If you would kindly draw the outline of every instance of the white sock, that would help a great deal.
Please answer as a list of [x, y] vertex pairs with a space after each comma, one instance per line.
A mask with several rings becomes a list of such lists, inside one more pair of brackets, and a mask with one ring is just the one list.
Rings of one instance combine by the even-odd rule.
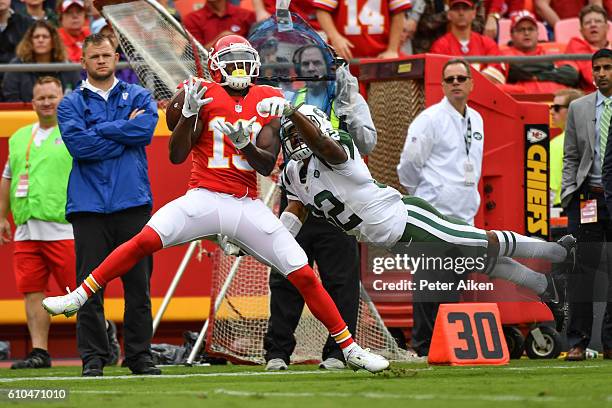
[[86, 291], [80, 286], [72, 292], [71, 291], [70, 295], [75, 302], [79, 305], [79, 307], [83, 306], [87, 300], [88, 299], [88, 295]]
[[525, 236], [512, 231], [500, 231], [494, 230], [499, 242], [500, 249], [499, 254], [500, 257], [508, 257], [545, 259], [555, 263], [563, 262], [567, 255], [567, 251], [559, 244], [555, 242], [549, 242], [538, 239]]
[[514, 283], [520, 286], [527, 287], [539, 295], [543, 293], [546, 289], [548, 284], [545, 275], [534, 271], [522, 264], [508, 257], [500, 257], [493, 269], [489, 274], [490, 277], [495, 278], [500, 278]]
[[343, 349], [342, 350], [343, 354], [345, 358], [346, 359], [350, 353], [355, 347], [360, 347], [354, 342], [352, 343]]

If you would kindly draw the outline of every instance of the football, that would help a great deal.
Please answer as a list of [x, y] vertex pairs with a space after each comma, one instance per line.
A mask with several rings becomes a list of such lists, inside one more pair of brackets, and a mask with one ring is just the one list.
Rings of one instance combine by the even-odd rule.
[[171, 132], [177, 124], [182, 114], [182, 108], [184, 100], [184, 89], [182, 88], [176, 92], [169, 102], [166, 108], [166, 124]]

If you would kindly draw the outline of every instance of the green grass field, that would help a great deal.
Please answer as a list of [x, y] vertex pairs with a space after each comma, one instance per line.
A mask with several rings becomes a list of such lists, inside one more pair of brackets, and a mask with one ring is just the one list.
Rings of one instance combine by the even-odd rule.
[[349, 407], [453, 407], [556, 407], [565, 406], [598, 407], [612, 406], [612, 362], [598, 359], [577, 363], [568, 363], [556, 360], [521, 360], [502, 367], [434, 367], [423, 364], [393, 364], [389, 371], [376, 375], [346, 370], [339, 372], [324, 372], [313, 366], [292, 366], [289, 372], [267, 373], [260, 367], [230, 366], [196, 367], [165, 367], [161, 377], [139, 377], [130, 375], [128, 370], [116, 367], [106, 368], [104, 378], [80, 378], [80, 367], [61, 367], [44, 370], [0, 370], [0, 407], [41, 407], [41, 401], [9, 400], [7, 394], [9, 389], [68, 389], [67, 400], [57, 402], [45, 401], [48, 406], [89, 408], [102, 406], [111, 408], [164, 407], [186, 408], [194, 406], [217, 407]]

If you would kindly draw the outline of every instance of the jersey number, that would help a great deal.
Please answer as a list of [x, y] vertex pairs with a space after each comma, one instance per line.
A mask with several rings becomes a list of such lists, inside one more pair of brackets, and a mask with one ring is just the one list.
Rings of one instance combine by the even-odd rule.
[[381, 0], [368, 0], [363, 6], [359, 13], [358, 0], [344, 0], [347, 10], [347, 23], [345, 27], [345, 35], [361, 35], [362, 33], [361, 26], [367, 27], [367, 32], [372, 35], [377, 34], [383, 34], [385, 21], [381, 11]]
[[[235, 169], [246, 171], [252, 171], [253, 169], [244, 157], [243, 155], [237, 154], [233, 154], [229, 157], [225, 156], [225, 135], [222, 133], [214, 129], [212, 125], [215, 120], [224, 120], [224, 118], [217, 117], [210, 121], [208, 129], [213, 133], [213, 155], [208, 160], [208, 168], [230, 168], [230, 159]], [[252, 132], [250, 137], [252, 142], [256, 136], [262, 128], [261, 124], [255, 122], [253, 125]], [[238, 120], [246, 122], [246, 121], [242, 119]]]
[[[349, 215], [342, 215], [345, 210], [344, 204], [340, 201], [328, 190], [323, 190], [314, 196], [314, 203], [317, 209], [313, 211], [316, 215], [323, 215], [333, 224], [345, 231], [349, 231], [357, 227], [362, 221], [360, 217], [353, 213]], [[326, 211], [322, 209], [326, 201], [333, 206], [332, 208]], [[346, 219], [348, 220], [343, 223], [339, 218]]]

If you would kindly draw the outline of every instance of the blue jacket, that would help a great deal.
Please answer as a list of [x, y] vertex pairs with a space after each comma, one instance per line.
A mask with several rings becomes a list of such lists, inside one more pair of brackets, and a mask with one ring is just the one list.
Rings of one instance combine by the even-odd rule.
[[[58, 121], [63, 140], [73, 159], [73, 165], [68, 184], [66, 215], [77, 212], [112, 213], [137, 206], [152, 205], [152, 200], [145, 147], [151, 143], [154, 130], [158, 120], [157, 106], [149, 91], [139, 86], [119, 81], [106, 101], [99, 95], [86, 88], [80, 88], [66, 96], [58, 106]], [[130, 121], [129, 115], [137, 108], [146, 111]]]

